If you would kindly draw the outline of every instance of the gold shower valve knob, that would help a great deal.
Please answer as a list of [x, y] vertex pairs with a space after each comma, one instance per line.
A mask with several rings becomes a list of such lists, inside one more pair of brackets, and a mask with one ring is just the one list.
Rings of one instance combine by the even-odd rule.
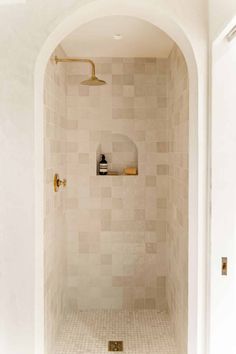
[[66, 187], [67, 183], [66, 179], [60, 180], [59, 176], [60, 175], [56, 174], [54, 176], [54, 191], [56, 192], [58, 191], [60, 186]]

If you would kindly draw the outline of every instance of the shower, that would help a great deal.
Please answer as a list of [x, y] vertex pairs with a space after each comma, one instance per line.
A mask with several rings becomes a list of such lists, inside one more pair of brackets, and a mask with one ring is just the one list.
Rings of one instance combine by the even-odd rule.
[[93, 61], [89, 59], [73, 58], [59, 58], [56, 56], [55, 55], [55, 60], [56, 64], [60, 62], [78, 62], [89, 63], [92, 67], [92, 72], [91, 77], [87, 80], [85, 80], [80, 83], [81, 85], [92, 86], [98, 86], [105, 85], [106, 83], [105, 81], [97, 78], [95, 72], [95, 65]]
[[[45, 193], [45, 274], [44, 279], [45, 307], [45, 354], [71, 354], [75, 351], [105, 354], [109, 351], [122, 351], [130, 354], [155, 353], [187, 354], [188, 302], [188, 73], [184, 57], [177, 45], [156, 27], [136, 18], [112, 17], [106, 19], [102, 18], [87, 24], [63, 40], [55, 49], [45, 71], [44, 90], [44, 109]], [[108, 167], [108, 175], [100, 175], [98, 169], [100, 157], [104, 152]], [[110, 34], [117, 33], [117, 28], [124, 28], [122, 41], [116, 42]], [[127, 175], [127, 170], [137, 170], [136, 174]], [[139, 32], [144, 33], [144, 37], [140, 43]], [[103, 89], [90, 88], [107, 84]], [[75, 63], [71, 65], [56, 65], [59, 63]], [[153, 47], [154, 38], [157, 45]]]

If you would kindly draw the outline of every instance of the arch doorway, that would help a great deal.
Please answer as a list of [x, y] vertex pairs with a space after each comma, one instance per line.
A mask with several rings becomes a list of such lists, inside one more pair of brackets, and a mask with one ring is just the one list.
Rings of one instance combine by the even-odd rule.
[[198, 316], [197, 291], [198, 264], [197, 263], [197, 230], [195, 226], [197, 222], [197, 158], [198, 154], [197, 137], [198, 105], [197, 88], [198, 84], [197, 79], [197, 70], [194, 55], [190, 44], [185, 35], [180, 28], [163, 14], [156, 12], [151, 5], [140, 8], [135, 2], [131, 5], [120, 8], [118, 2], [105, 2], [98, 2], [95, 4], [90, 4], [85, 6], [64, 21], [48, 38], [37, 60], [35, 74], [35, 119], [36, 131], [35, 135], [36, 145], [36, 199], [37, 203], [36, 220], [36, 229], [37, 233], [36, 246], [37, 257], [36, 272], [36, 326], [37, 332], [36, 353], [44, 353], [44, 325], [45, 321], [44, 316], [44, 276], [45, 272], [44, 265], [44, 243], [42, 235], [44, 234], [43, 223], [45, 215], [45, 210], [43, 206], [44, 194], [44, 146], [43, 142], [44, 136], [44, 104], [43, 100], [44, 86], [44, 78], [47, 64], [54, 50], [67, 35], [80, 26], [90, 21], [106, 16], [131, 16], [148, 22], [164, 31], [175, 41], [182, 52], [186, 62], [188, 71], [189, 89], [189, 171], [188, 198], [189, 202], [188, 209], [188, 253], [192, 255], [187, 259], [188, 267], [187, 292], [188, 290], [187, 321], [185, 331], [187, 335], [186, 341], [188, 348], [188, 353], [197, 353], [197, 339], [195, 335], [197, 326]]

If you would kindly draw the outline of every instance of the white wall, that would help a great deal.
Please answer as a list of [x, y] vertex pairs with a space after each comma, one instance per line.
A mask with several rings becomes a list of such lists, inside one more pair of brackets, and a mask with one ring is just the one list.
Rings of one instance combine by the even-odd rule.
[[[236, 4], [235, 0], [209, 0], [209, 26], [212, 55], [212, 112], [211, 116], [212, 134], [212, 209], [211, 232], [211, 280], [210, 299], [211, 305], [210, 310], [211, 316], [209, 342], [209, 353], [214, 354], [225, 352], [230, 354], [236, 352], [235, 338], [236, 310], [236, 292], [235, 281], [236, 275], [235, 270], [236, 258], [235, 247], [236, 237], [235, 218], [236, 210], [235, 179], [235, 153], [236, 149], [235, 128], [235, 118], [236, 108], [235, 103], [236, 91], [235, 87], [236, 77], [235, 69], [236, 63], [236, 41], [228, 43], [224, 38], [227, 33], [236, 23], [233, 19], [236, 15]], [[221, 276], [221, 257], [228, 257], [229, 265], [229, 272], [227, 277]]]
[[24, 4], [26, 0], [0, 0], [0, 5], [4, 5], [17, 4]]
[[[0, 184], [1, 198], [0, 215], [1, 235], [0, 243], [1, 275], [0, 282], [1, 304], [0, 352], [6, 354], [34, 354], [34, 343], [35, 337], [34, 322], [35, 305], [34, 301], [35, 271], [35, 243], [34, 214], [35, 210], [34, 185], [35, 178], [34, 145], [34, 86], [33, 78], [36, 59], [45, 40], [61, 21], [81, 6], [92, 1], [84, 0], [54, 0], [46, 1], [31, 0], [22, 5], [0, 6], [0, 22], [1, 30], [0, 41], [1, 53], [5, 54], [0, 56], [1, 100], [0, 141], [1, 145], [0, 154], [1, 167]], [[204, 196], [201, 192], [205, 182], [205, 157], [204, 159], [206, 121], [205, 117], [206, 107], [204, 96], [206, 85], [206, 41], [207, 33], [206, 8], [207, 4], [205, 0], [182, 0], [181, 4], [175, 0], [149, 1], [156, 9], [153, 14], [163, 11], [173, 22], [181, 27], [191, 43], [196, 56], [198, 68], [200, 73], [199, 104], [200, 119], [199, 124], [200, 138], [200, 158], [199, 163], [201, 176], [200, 180], [201, 188], [198, 195], [203, 195], [199, 206], [201, 215], [199, 227], [200, 236], [204, 231]], [[131, 1], [119, 1], [119, 7], [130, 6]], [[143, 7], [143, 3], [138, 0], [135, 5]], [[172, 34], [175, 33], [173, 24]], [[96, 4], [102, 0], [95, 0]]]
[[210, 38], [211, 40], [215, 40], [216, 38], [229, 22], [236, 14], [236, 1], [234, 0], [224, 0], [226, 1], [218, 0], [209, 0], [209, 18], [210, 22], [209, 24]]
[[[236, 352], [235, 330], [236, 324], [236, 270], [235, 266], [236, 262], [236, 186], [235, 188], [236, 174], [235, 160], [236, 152], [236, 106], [235, 102], [236, 94], [236, 40], [229, 42], [224, 38], [214, 45], [213, 50], [213, 98], [212, 111], [212, 211], [211, 234], [212, 239], [211, 246], [211, 322], [210, 353], [215, 354], [225, 353], [232, 354]], [[228, 276], [221, 276], [221, 257], [228, 257]]]

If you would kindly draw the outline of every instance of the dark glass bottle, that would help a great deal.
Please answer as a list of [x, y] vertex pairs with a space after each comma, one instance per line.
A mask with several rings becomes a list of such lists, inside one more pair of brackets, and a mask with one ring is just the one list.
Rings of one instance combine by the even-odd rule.
[[108, 169], [108, 164], [105, 158], [105, 155], [102, 154], [101, 157], [102, 157], [100, 162], [99, 165], [99, 174], [102, 175], [107, 175]]

